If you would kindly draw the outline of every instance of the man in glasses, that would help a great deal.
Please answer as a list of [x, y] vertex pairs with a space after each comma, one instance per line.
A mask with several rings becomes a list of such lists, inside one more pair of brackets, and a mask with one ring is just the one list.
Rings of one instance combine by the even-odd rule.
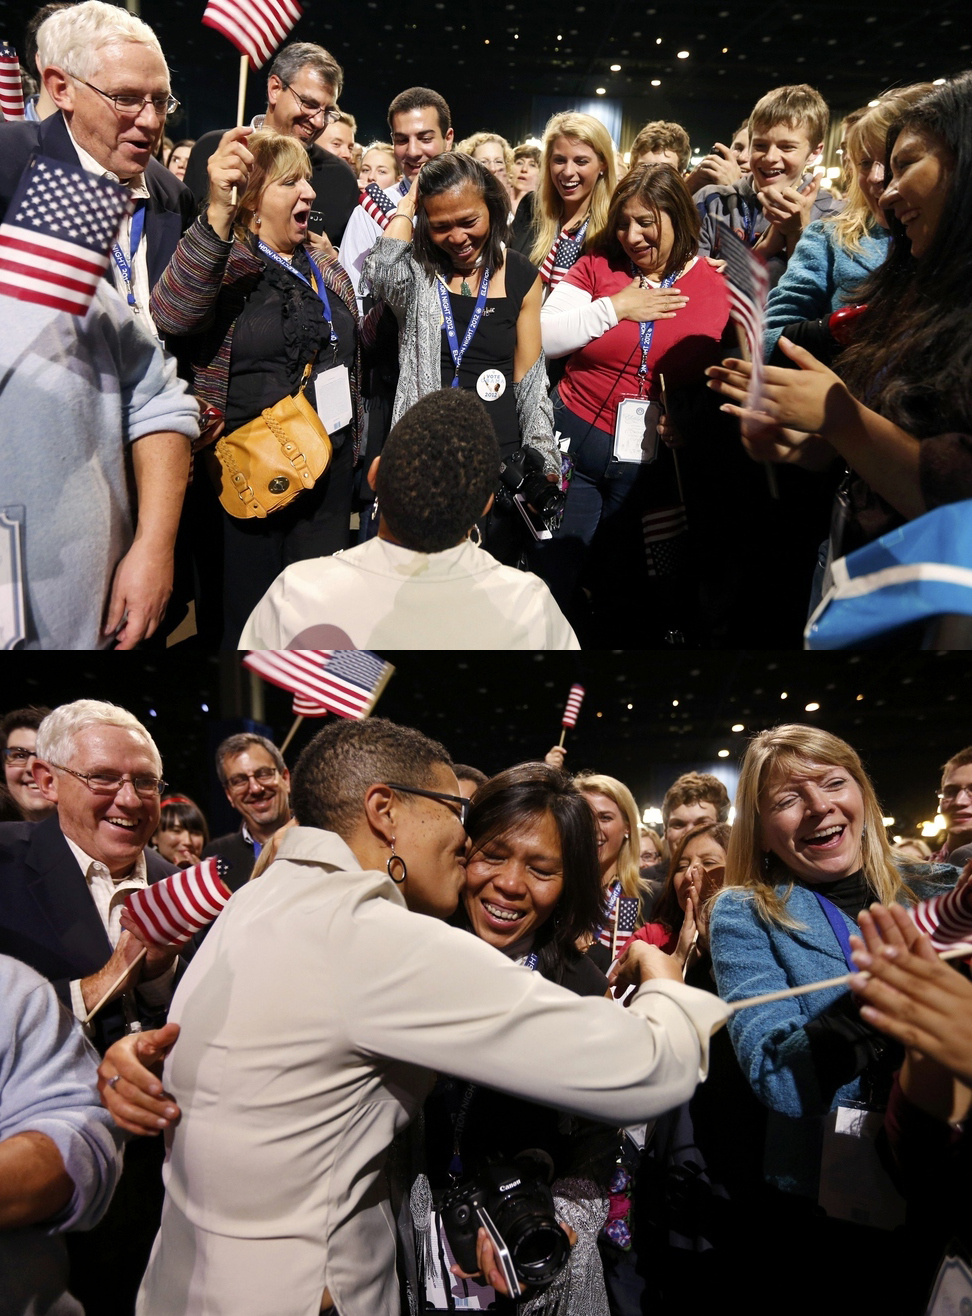
[[939, 852], [934, 857], [936, 861], [952, 863], [962, 867], [972, 856], [972, 745], [956, 753], [944, 766], [939, 795], [939, 811], [946, 820], [947, 832], [944, 844]]
[[[160, 753], [146, 728], [123, 708], [93, 700], [79, 700], [56, 708], [40, 725], [32, 771], [41, 793], [57, 811], [42, 823], [0, 823], [0, 953], [21, 960], [50, 981], [61, 1001], [80, 1021], [110, 989], [109, 1000], [85, 1031], [100, 1052], [127, 1031], [164, 1024], [173, 988], [176, 952], [151, 949], [137, 965], [133, 960], [144, 947], [120, 922], [127, 894], [177, 870], [146, 846], [159, 821], [162, 783]], [[88, 1312], [114, 1316], [130, 1311], [161, 1211], [161, 1150], [153, 1146], [148, 1155], [139, 1148], [126, 1158], [121, 1187], [104, 1220], [91, 1232], [67, 1239], [71, 1260], [70, 1289]]]
[[203, 850], [204, 857], [216, 855], [228, 861], [230, 868], [224, 879], [233, 891], [246, 883], [264, 844], [268, 843], [275, 832], [290, 820], [290, 776], [280, 752], [270, 740], [252, 733], [239, 733], [222, 741], [216, 752], [216, 771], [229, 803], [243, 819], [239, 830], [216, 838]]
[[193, 214], [192, 198], [182, 184], [153, 157], [168, 116], [179, 104], [172, 96], [168, 68], [153, 29], [121, 8], [92, 0], [55, 11], [37, 30], [38, 58], [46, 91], [59, 112], [39, 123], [17, 122], [0, 124], [0, 211], [5, 209], [33, 152], [74, 164], [127, 185], [137, 203], [135, 211], [123, 221], [107, 274], [135, 317], [152, 331], [148, 310], [149, 293], [169, 261]]
[[[311, 210], [309, 243], [323, 231], [336, 247], [341, 241], [347, 221], [359, 198], [355, 174], [344, 161], [315, 144], [328, 126], [340, 116], [334, 105], [342, 90], [344, 71], [325, 48], [309, 42], [296, 42], [283, 47], [272, 64], [267, 81], [267, 110], [252, 120], [251, 127], [272, 129], [297, 139], [306, 147], [313, 169], [310, 181], [317, 195]], [[203, 134], [192, 150], [184, 180], [199, 207], [203, 204], [209, 192], [208, 161], [218, 148], [224, 129]]]
[[0, 722], [0, 754], [2, 754], [6, 787], [16, 806], [27, 822], [40, 822], [55, 812], [56, 807], [42, 795], [33, 777], [32, 769], [38, 728], [50, 709], [43, 707], [32, 706], [8, 712]]

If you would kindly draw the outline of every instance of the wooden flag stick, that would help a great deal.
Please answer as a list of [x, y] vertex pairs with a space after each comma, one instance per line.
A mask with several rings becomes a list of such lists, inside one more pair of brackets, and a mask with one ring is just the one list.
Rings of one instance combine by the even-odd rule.
[[[249, 61], [247, 55], [241, 55], [240, 62], [238, 96], [238, 105], [236, 127], [244, 127], [244, 115]], [[231, 196], [231, 204], [236, 206], [238, 198], [238, 188], [234, 185]]]
[[565, 742], [566, 730], [566, 726], [562, 726], [562, 728], [559, 742], [557, 746], [563, 748]]
[[[730, 1013], [733, 1014], [742, 1009], [757, 1005], [773, 1002], [828, 988], [848, 985], [857, 974], [855, 973], [779, 991], [764, 994], [729, 1004]], [[946, 961], [972, 955], [972, 944], [963, 943], [939, 954], [939, 958]]]
[[283, 755], [290, 743], [299, 727], [304, 719], [302, 715], [298, 715], [295, 719], [283, 743], [280, 747], [280, 753]]
[[[673, 446], [671, 450], [673, 458], [680, 503], [684, 506], [685, 501], [677, 449]], [[668, 414], [668, 407], [665, 380], [663, 373], [659, 372], [659, 377], [661, 397], [661, 405], [666, 414]]]
[[110, 998], [119, 986], [131, 973], [134, 968], [140, 963], [147, 953], [147, 946], [142, 949], [131, 963], [115, 980], [84, 1018], [83, 1022], [86, 1026]]

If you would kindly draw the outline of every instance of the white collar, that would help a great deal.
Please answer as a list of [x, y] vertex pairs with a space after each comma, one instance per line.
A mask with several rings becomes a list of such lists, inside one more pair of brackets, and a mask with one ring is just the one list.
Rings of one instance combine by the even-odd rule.
[[[78, 143], [65, 119], [65, 127], [78, 155], [80, 164], [90, 172], [115, 182], [121, 182], [120, 178], [114, 173], [106, 169], [101, 165]], [[149, 199], [149, 193], [145, 185], [144, 173], [133, 176], [125, 185], [136, 199]]]
[[147, 885], [147, 871], [144, 851], [140, 852], [130, 873], [122, 878], [112, 878], [106, 865], [101, 861], [94, 859], [62, 832], [66, 842], [87, 880], [93, 867], [109, 876], [116, 886], [124, 882], [129, 882], [136, 885]]

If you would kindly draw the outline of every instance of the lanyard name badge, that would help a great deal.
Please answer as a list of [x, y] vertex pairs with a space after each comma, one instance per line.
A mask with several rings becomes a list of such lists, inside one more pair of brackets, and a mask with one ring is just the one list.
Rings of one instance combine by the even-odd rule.
[[127, 301], [134, 314], [138, 314], [140, 310], [135, 297], [133, 287], [134, 278], [133, 269], [137, 251], [143, 235], [145, 222], [146, 204], [144, 198], [136, 202], [136, 208], [130, 218], [130, 255], [127, 259], [117, 239], [112, 248], [112, 256], [125, 284]]
[[[829, 1113], [824, 1125], [818, 1201], [829, 1216], [886, 1230], [893, 1229], [904, 1223], [905, 1204], [882, 1164], [875, 1145], [884, 1122], [883, 1112], [870, 1109], [862, 1102], [845, 1102]], [[837, 906], [819, 892], [813, 891], [835, 935], [848, 968], [856, 973], [846, 921]]]
[[[659, 403], [645, 397], [648, 356], [653, 339], [654, 321], [639, 322], [641, 360], [638, 371], [638, 395], [623, 397], [618, 403], [613, 452], [614, 460], [647, 464], [656, 460], [658, 452], [657, 426], [660, 415]], [[661, 287], [672, 287], [681, 272], [677, 271], [661, 282]], [[637, 272], [632, 265], [633, 274]]]
[[459, 372], [463, 358], [477, 330], [484, 313], [491, 273], [488, 267], [484, 267], [482, 274], [479, 292], [472, 315], [461, 345], [459, 343], [449, 293], [440, 279], [436, 281], [445, 329], [455, 372], [451, 387], [459, 388]]
[[[348, 367], [341, 365], [317, 372], [314, 378], [315, 408], [328, 434], [332, 435], [350, 423], [353, 414]], [[309, 252], [305, 251], [313, 272], [314, 283], [305, 278], [303, 274], [266, 245], [262, 240], [258, 240], [258, 247], [262, 254], [281, 266], [313, 289], [322, 304], [323, 316], [329, 327], [330, 342], [333, 348], [338, 342], [329, 299], [322, 272]]]

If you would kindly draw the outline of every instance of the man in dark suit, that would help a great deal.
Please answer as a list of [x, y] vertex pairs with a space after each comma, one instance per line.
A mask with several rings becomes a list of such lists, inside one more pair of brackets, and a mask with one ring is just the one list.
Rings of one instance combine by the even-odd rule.
[[[37, 153], [109, 176], [128, 186], [139, 205], [136, 215], [124, 221], [118, 238], [124, 264], [113, 259], [108, 268], [116, 287], [140, 315], [148, 316], [148, 294], [168, 263], [195, 210], [190, 192], [152, 156], [172, 104], [168, 68], [152, 29], [123, 10], [109, 11], [107, 17], [86, 2], [55, 13], [45, 26], [45, 48], [49, 62], [43, 74], [45, 88], [60, 112], [38, 123], [24, 121], [0, 123], [0, 214], [5, 210], [32, 155]], [[88, 47], [78, 65], [77, 46], [81, 36]], [[137, 240], [142, 221], [137, 215], [144, 210], [144, 240]], [[143, 101], [140, 106], [126, 107], [123, 99]], [[124, 273], [125, 264], [131, 269], [131, 280]]]
[[247, 882], [262, 848], [279, 828], [283, 827], [291, 818], [289, 800], [290, 776], [279, 750], [269, 739], [252, 733], [239, 733], [222, 741], [216, 752], [217, 773], [230, 804], [243, 817], [240, 830], [213, 839], [203, 852], [203, 857], [220, 856], [229, 862], [230, 870], [223, 878], [233, 891]]
[[[333, 106], [343, 87], [343, 69], [323, 47], [303, 41], [285, 46], [274, 60], [267, 79], [267, 111], [252, 121], [252, 127], [273, 129], [301, 141], [308, 153], [313, 171], [310, 181], [317, 194], [311, 210], [309, 241], [313, 247], [319, 234], [324, 233], [335, 247], [339, 245], [349, 218], [360, 198], [355, 174], [344, 161], [315, 145], [327, 125], [340, 115]], [[185, 180], [199, 207], [203, 205], [209, 190], [207, 163], [217, 148], [225, 130], [216, 130], [203, 135], [195, 144], [186, 169]]]
[[[177, 870], [146, 847], [160, 815], [161, 759], [148, 731], [129, 713], [113, 705], [81, 699], [54, 710], [40, 726], [33, 769], [40, 792], [56, 806], [57, 814], [41, 823], [0, 823], [0, 952], [22, 960], [51, 981], [62, 1002], [80, 1019], [108, 992], [109, 1002], [94, 1019], [91, 1037], [101, 1052], [133, 1023], [155, 1028], [163, 1023], [172, 992], [176, 952], [149, 949], [143, 961], [133, 964], [143, 944], [120, 924], [126, 894]], [[88, 1312], [106, 1316], [129, 1316], [162, 1211], [161, 1149], [157, 1139], [130, 1147], [121, 1181], [107, 1215], [92, 1232], [70, 1237], [71, 1290]]]

